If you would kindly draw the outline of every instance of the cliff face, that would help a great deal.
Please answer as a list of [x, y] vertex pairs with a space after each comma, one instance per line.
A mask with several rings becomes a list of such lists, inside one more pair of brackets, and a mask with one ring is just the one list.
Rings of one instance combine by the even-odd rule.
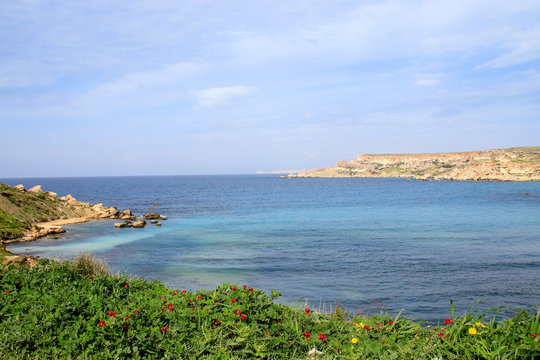
[[361, 155], [350, 161], [339, 161], [335, 167], [331, 167], [299, 172], [297, 177], [404, 177], [424, 180], [428, 179], [443, 180], [466, 180], [477, 181], [481, 180], [502, 181], [540, 181], [540, 147], [521, 147], [504, 149], [471, 152], [428, 154], [407, 154]]

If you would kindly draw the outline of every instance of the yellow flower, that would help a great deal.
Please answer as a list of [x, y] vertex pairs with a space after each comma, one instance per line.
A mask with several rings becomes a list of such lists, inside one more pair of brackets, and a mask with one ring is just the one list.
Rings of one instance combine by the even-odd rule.
[[481, 327], [483, 328], [486, 326], [480, 322], [478, 322], [475, 324], [477, 327]]
[[354, 338], [350, 341], [354, 344], [356, 344], [358, 341], [358, 339], [356, 338]]
[[364, 324], [362, 323], [357, 323], [354, 325], [358, 328], [363, 328], [364, 326]]
[[476, 328], [472, 327], [471, 329], [470, 327], [468, 331], [470, 335], [474, 335], [478, 333], [477, 332]]

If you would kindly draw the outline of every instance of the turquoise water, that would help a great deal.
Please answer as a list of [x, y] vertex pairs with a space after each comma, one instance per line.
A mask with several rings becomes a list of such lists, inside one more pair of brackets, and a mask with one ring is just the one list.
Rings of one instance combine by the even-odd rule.
[[457, 313], [463, 313], [480, 300], [476, 308], [485, 309], [502, 305], [514, 308], [540, 304], [540, 183], [456, 182], [425, 182], [402, 179], [287, 179], [260, 176], [204, 176], [6, 179], [0, 181], [12, 185], [22, 183], [28, 187], [39, 184], [62, 195], [70, 193], [80, 200], [127, 208], [141, 214], [158, 202], [158, 211], [169, 217], [162, 228], [150, 226], [144, 229], [114, 229], [111, 221], [99, 221], [65, 227], [69, 232], [58, 239], [44, 239], [29, 243], [9, 245], [11, 251], [50, 257], [69, 257], [81, 251], [92, 251], [104, 256], [115, 270], [133, 273], [151, 280], [158, 279], [171, 287], [185, 289], [212, 288], [224, 282], [239, 283], [266, 290], [276, 289], [283, 293], [282, 302], [286, 304], [307, 303], [314, 308], [331, 308], [337, 300], [355, 312], [359, 308], [371, 313], [383, 310], [395, 314], [402, 309], [409, 317], [436, 322], [450, 315], [450, 299], [454, 300]]

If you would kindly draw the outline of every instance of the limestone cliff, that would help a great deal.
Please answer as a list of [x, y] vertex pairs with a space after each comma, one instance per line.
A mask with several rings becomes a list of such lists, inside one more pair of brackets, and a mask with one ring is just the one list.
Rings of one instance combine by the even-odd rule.
[[337, 166], [304, 171], [290, 177], [399, 177], [414, 178], [424, 180], [428, 179], [441, 180], [461, 180], [478, 181], [482, 180], [499, 181], [540, 181], [540, 147], [520, 147], [514, 148], [469, 152], [424, 154], [397, 154], [361, 155], [350, 161], [338, 161]]

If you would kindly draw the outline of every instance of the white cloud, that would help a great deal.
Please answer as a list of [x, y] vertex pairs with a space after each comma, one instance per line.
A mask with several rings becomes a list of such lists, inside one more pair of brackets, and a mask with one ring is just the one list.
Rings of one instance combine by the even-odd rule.
[[229, 87], [219, 87], [202, 90], [198, 90], [190, 91], [190, 94], [195, 97], [198, 101], [198, 106], [209, 107], [217, 105], [226, 101], [231, 98], [241, 96], [247, 95], [253, 92], [254, 89], [250, 87], [239, 85], [235, 86]]

